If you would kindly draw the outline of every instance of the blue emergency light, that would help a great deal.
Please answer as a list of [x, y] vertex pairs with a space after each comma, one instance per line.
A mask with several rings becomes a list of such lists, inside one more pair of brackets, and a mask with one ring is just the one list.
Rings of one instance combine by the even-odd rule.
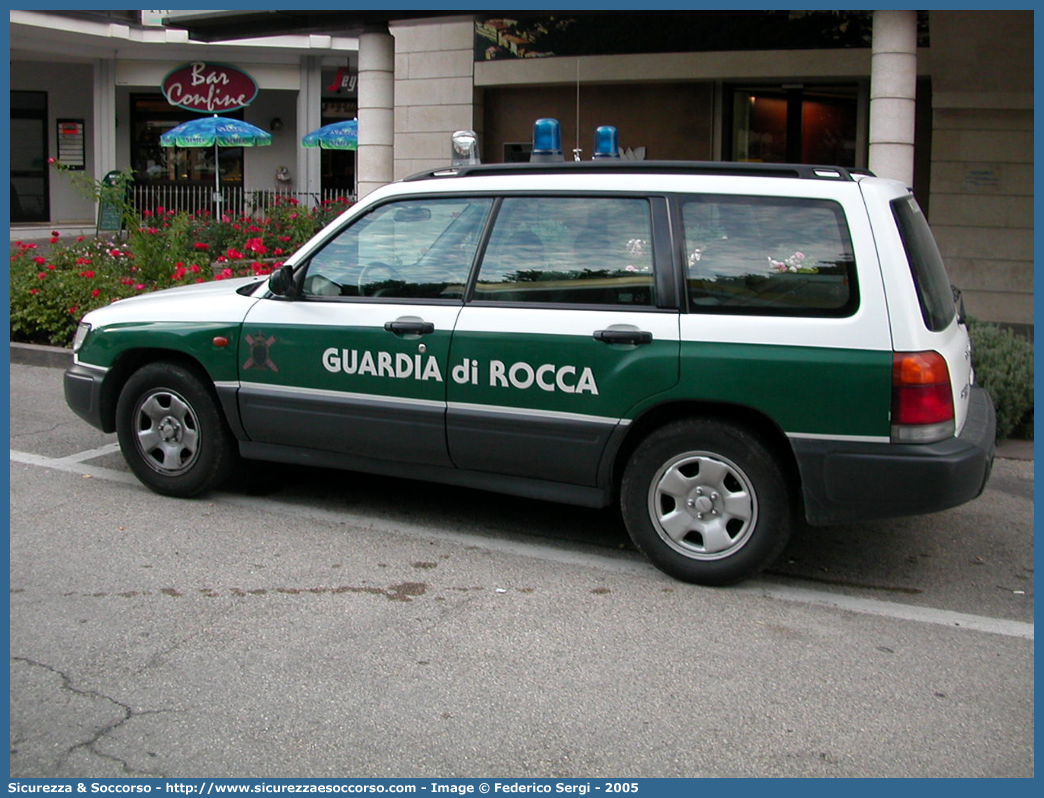
[[551, 118], [541, 118], [534, 123], [533, 144], [529, 162], [536, 163], [544, 163], [563, 162], [564, 158], [561, 148], [561, 134], [558, 120]]
[[595, 143], [593, 159], [615, 158], [619, 158], [618, 135], [617, 127], [607, 125], [596, 127], [595, 136]]

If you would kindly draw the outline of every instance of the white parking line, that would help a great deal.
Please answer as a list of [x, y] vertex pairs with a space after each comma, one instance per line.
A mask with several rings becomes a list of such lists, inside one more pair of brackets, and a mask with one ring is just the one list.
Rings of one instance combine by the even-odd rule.
[[118, 442], [114, 442], [97, 448], [76, 453], [59, 459], [61, 462], [76, 463], [119, 452], [120, 448]]
[[[292, 515], [333, 523], [349, 523], [360, 528], [433, 538], [468, 546], [560, 563], [587, 566], [615, 572], [639, 575], [658, 574], [655, 568], [640, 556], [624, 552], [605, 553], [568, 550], [541, 543], [506, 541], [398, 521], [392, 522], [350, 511], [336, 511], [294, 504], [266, 498], [221, 494], [223, 503], [261, 511]], [[1033, 640], [1035, 624], [805, 589], [752, 580], [728, 589], [733, 592], [858, 613]], [[112, 444], [61, 458], [52, 458], [10, 449], [10, 461], [126, 484], [141, 485], [132, 474], [87, 464], [83, 461], [118, 451], [118, 445]]]

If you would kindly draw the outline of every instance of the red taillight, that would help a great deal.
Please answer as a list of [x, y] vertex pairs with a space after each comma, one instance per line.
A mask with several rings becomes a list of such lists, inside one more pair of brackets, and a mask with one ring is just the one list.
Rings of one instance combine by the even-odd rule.
[[942, 355], [934, 351], [893, 354], [892, 403], [892, 426], [945, 424], [954, 420], [954, 409], [951, 384], [947, 364]]

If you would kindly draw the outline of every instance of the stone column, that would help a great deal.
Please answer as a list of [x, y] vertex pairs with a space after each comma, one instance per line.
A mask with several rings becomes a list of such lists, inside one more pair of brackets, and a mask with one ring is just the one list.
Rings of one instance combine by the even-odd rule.
[[321, 153], [319, 148], [306, 148], [300, 145], [301, 138], [318, 128], [321, 123], [322, 109], [322, 87], [321, 58], [317, 56], [303, 56], [300, 63], [300, 87], [297, 100], [297, 160], [294, 181], [296, 192], [308, 192], [308, 205], [318, 205], [321, 201]]
[[912, 187], [913, 183], [916, 82], [917, 76], [917, 19], [915, 11], [880, 10], [873, 12], [873, 30], [870, 97], [869, 144], [869, 169], [879, 176], [899, 180]]
[[393, 180], [394, 158], [394, 39], [385, 27], [380, 30], [367, 31], [359, 36], [358, 120], [359, 133], [356, 176], [358, 198], [362, 197]]
[[114, 59], [95, 59], [93, 67], [93, 131], [92, 135], [93, 149], [93, 174], [96, 179], [102, 179], [109, 172], [117, 168], [116, 145], [116, 80]]

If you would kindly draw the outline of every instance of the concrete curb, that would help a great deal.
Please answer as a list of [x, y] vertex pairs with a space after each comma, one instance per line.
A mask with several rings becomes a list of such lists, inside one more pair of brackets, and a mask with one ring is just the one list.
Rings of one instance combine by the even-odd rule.
[[[59, 347], [10, 342], [10, 362], [14, 364], [31, 365], [66, 369], [72, 362], [72, 353], [70, 349]], [[1001, 458], [1030, 461], [1034, 461], [1034, 442], [1023, 440], [1004, 440], [997, 445], [997, 456]]]
[[60, 368], [64, 369], [72, 364], [72, 353], [70, 349], [59, 347], [11, 342], [10, 347], [10, 363]]

